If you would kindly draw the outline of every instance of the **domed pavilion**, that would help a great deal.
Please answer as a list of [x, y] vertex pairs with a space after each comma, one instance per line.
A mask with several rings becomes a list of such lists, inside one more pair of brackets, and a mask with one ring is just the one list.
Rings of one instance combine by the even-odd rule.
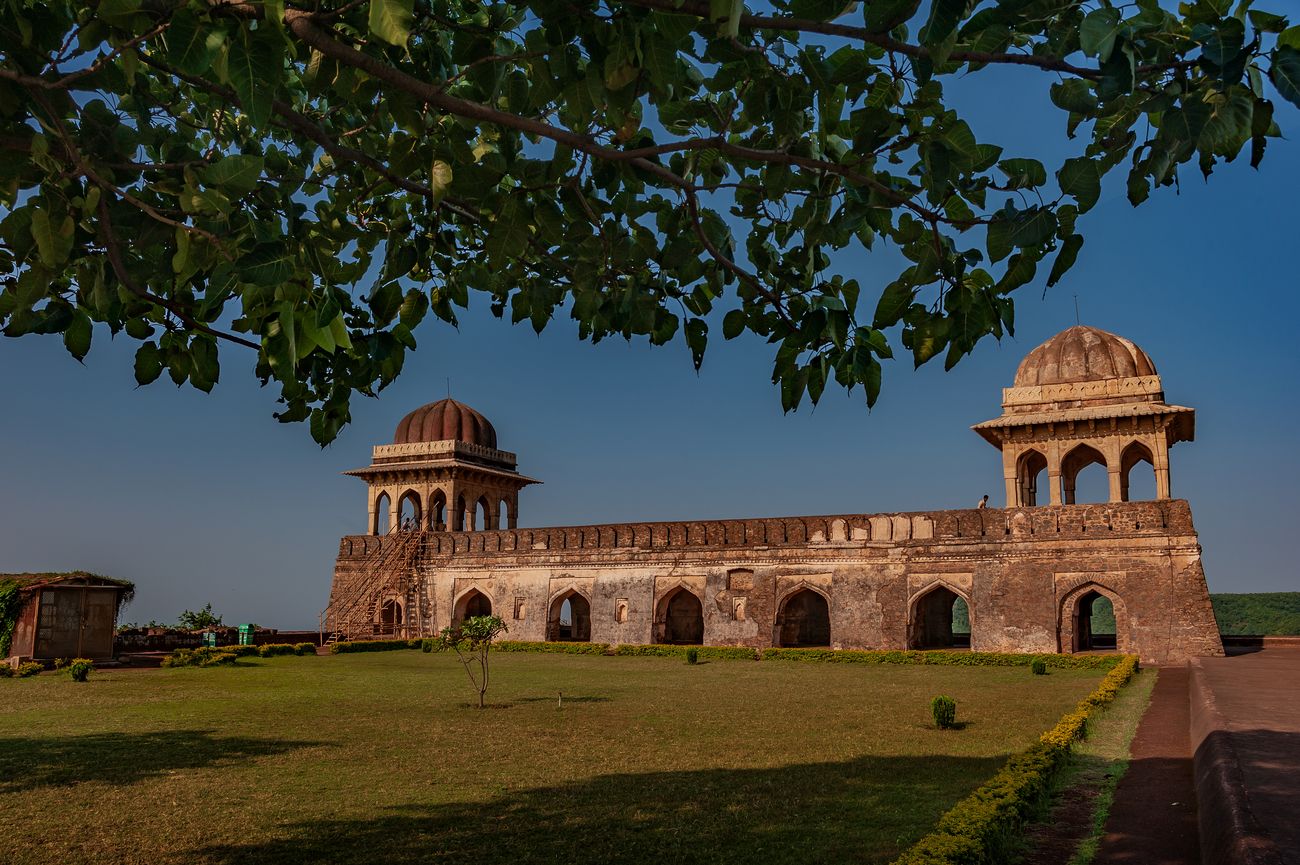
[[1129, 475], [1140, 462], [1154, 467], [1156, 499], [1170, 499], [1169, 450], [1175, 443], [1194, 439], [1194, 409], [1165, 403], [1161, 380], [1149, 355], [1130, 340], [1094, 327], [1076, 326], [1060, 332], [1030, 352], [1019, 365], [1012, 387], [1003, 389], [1002, 416], [976, 425], [972, 428], [1002, 452], [1008, 508], [1039, 505], [1039, 477], [1046, 472], [1050, 505], [1074, 504], [1076, 480], [1081, 470], [1096, 462], [1107, 469], [1110, 502], [1129, 501]]
[[426, 531], [463, 531], [517, 527], [518, 490], [537, 481], [517, 473], [516, 454], [498, 449], [496, 429], [479, 411], [448, 397], [416, 408], [403, 417], [397, 426], [392, 443], [373, 447], [371, 466], [344, 473], [364, 479], [369, 487], [368, 534], [380, 535], [399, 530]]

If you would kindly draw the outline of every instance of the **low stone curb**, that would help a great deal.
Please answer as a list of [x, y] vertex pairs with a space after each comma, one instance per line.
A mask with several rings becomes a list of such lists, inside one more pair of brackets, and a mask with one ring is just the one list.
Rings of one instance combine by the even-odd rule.
[[1203, 667], [1199, 659], [1189, 661], [1190, 681], [1191, 743], [1193, 748], [1193, 767], [1197, 800], [1198, 829], [1203, 862], [1224, 865], [1283, 865], [1281, 852], [1259, 823], [1251, 808], [1245, 780], [1226, 720], [1218, 709], [1214, 694], [1206, 681]]

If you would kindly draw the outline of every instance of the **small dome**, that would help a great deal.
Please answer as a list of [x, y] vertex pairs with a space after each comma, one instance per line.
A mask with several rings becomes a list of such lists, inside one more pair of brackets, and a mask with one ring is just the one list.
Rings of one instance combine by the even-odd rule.
[[1057, 334], [1030, 352], [1019, 365], [1014, 383], [1014, 387], [1029, 387], [1156, 375], [1156, 369], [1149, 356], [1131, 341], [1103, 330], [1086, 326], [1074, 326]]
[[457, 440], [496, 449], [497, 445], [496, 431], [490, 422], [479, 412], [452, 399], [448, 398], [419, 407], [406, 415], [399, 424], [394, 435], [394, 444], [402, 444], [448, 440]]

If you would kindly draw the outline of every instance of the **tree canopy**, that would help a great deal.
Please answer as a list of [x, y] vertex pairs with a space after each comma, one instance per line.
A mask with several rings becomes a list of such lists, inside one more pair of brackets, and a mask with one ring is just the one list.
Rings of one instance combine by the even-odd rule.
[[[941, 355], [949, 368], [984, 338], [1013, 330], [1012, 292], [1046, 270], [1048, 286], [1060, 281], [1081, 250], [1083, 215], [1097, 203], [1104, 176], [1123, 170], [1133, 205], [1194, 167], [1204, 174], [1244, 153], [1258, 166], [1277, 127], [1274, 97], [1300, 104], [1300, 28], [1246, 0], [1195, 0], [1167, 10], [1154, 0], [1117, 4], [1107, 0], [767, 0], [384, 0], [0, 0], [0, 211], [0, 324], [5, 335], [58, 334], [78, 360], [90, 350], [95, 321], [138, 342], [134, 373], [142, 385], [162, 376], [209, 391], [219, 377], [219, 344], [257, 352], [256, 376], [280, 387], [280, 421], [309, 421], [313, 438], [326, 444], [348, 420], [352, 394], [373, 394], [399, 375], [417, 325], [430, 314], [450, 324], [478, 291], [497, 315], [541, 329], [560, 312], [572, 316], [583, 339], [643, 337], [659, 346], [682, 334], [698, 368], [718, 317], [724, 339], [750, 331], [770, 341], [784, 408], [819, 398], [831, 381], [877, 400], [883, 360], [900, 344], [918, 365]], [[1041, 79], [1078, 154], [1051, 167], [979, 139], [945, 96], [944, 80], [1005, 65]], [[834, 267], [837, 249], [894, 243], [908, 262], [895, 278], [866, 287]]]

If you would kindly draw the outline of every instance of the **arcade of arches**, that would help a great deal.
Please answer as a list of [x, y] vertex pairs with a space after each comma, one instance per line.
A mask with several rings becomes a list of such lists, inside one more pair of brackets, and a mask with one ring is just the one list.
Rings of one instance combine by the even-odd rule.
[[[1168, 403], [1153, 361], [1131, 341], [1095, 328], [1071, 327], [1029, 352], [1002, 397], [1002, 414], [973, 428], [1001, 454], [1007, 508], [534, 528], [519, 528], [519, 493], [535, 480], [518, 473], [515, 454], [499, 449], [495, 428], [481, 414], [451, 399], [423, 405], [402, 419], [391, 443], [374, 447], [370, 466], [350, 472], [368, 485], [366, 532], [341, 541], [326, 627], [342, 636], [376, 627], [402, 637], [429, 634], [469, 616], [495, 613], [508, 620], [511, 639], [849, 649], [969, 649], [989, 652], [1132, 651], [1146, 664], [1180, 663], [1193, 656], [1222, 654], [1189, 504], [1170, 495], [1170, 448], [1194, 438], [1194, 409]], [[408, 587], [412, 574], [424, 582], [418, 594]], [[382, 604], [392, 597], [420, 602]]]

